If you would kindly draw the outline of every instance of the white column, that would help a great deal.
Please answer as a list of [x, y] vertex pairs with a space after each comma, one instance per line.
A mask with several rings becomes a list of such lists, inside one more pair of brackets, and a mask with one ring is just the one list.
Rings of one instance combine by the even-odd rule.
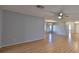
[[72, 40], [71, 29], [71, 24], [69, 24], [68, 27], [69, 31], [68, 32], [68, 42], [70, 46], [72, 44]]

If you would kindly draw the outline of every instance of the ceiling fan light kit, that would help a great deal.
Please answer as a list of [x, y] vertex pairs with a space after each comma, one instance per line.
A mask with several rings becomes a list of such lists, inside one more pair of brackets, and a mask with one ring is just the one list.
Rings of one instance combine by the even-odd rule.
[[58, 14], [58, 19], [62, 19], [63, 17], [63, 13], [61, 12], [59, 13]]
[[62, 17], [60, 16], [58, 16], [58, 19], [62, 19]]
[[62, 14], [60, 11], [59, 16], [63, 16], [63, 12]]
[[[69, 16], [67, 16], [63, 13], [63, 9], [61, 9], [56, 12], [51, 11], [47, 10], [45, 10], [45, 6], [41, 5], [36, 5], [36, 7], [44, 10], [47, 12], [51, 13], [55, 15], [54, 17], [56, 17], [56, 19], [63, 21], [65, 21], [62, 19], [67, 19], [65, 18]], [[52, 19], [52, 18], [51, 17], [51, 19]]]

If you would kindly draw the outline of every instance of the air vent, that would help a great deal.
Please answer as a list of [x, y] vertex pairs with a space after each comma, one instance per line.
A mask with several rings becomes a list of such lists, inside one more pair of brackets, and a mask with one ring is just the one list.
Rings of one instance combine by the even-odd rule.
[[41, 9], [45, 7], [41, 5], [36, 5], [37, 8], [41, 8]]

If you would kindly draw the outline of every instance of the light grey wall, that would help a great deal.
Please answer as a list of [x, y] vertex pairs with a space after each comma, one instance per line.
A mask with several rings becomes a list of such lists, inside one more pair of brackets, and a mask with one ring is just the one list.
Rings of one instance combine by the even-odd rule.
[[75, 30], [76, 28], [76, 33], [79, 33], [79, 22], [78, 24], [77, 22], [76, 26]]
[[2, 38], [2, 10], [0, 10], [0, 48], [1, 46], [2, 41], [1, 43]]
[[44, 24], [43, 26], [44, 22], [43, 24], [43, 19], [38, 17], [26, 15], [21, 14], [13, 12], [7, 11], [3, 11], [3, 29], [2, 42], [2, 46], [4, 46], [16, 44], [26, 42], [28, 42], [41, 39], [43, 38], [43, 32], [44, 32], [43, 30], [44, 26], [43, 28]]
[[58, 22], [54, 24], [54, 32], [56, 32], [58, 34], [62, 35], [66, 35], [67, 33], [66, 24]]

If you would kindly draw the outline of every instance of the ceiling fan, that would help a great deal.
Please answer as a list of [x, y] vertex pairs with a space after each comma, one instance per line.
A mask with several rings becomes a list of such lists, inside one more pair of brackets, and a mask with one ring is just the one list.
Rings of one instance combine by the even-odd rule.
[[41, 5], [36, 5], [36, 7], [42, 9], [46, 12], [48, 12], [54, 14], [53, 16], [50, 16], [52, 18], [53, 17], [57, 20], [59, 21], [63, 21], [66, 22], [67, 21], [69, 16], [65, 14], [67, 13], [64, 13], [64, 8], [61, 8], [55, 12], [43, 9], [46, 7]]
[[58, 21], [60, 21], [65, 22], [69, 20], [69, 16], [64, 12], [64, 9], [59, 9], [61, 10], [57, 10], [56, 12], [51, 11], [47, 11], [55, 15], [51, 16], [53, 17]]

